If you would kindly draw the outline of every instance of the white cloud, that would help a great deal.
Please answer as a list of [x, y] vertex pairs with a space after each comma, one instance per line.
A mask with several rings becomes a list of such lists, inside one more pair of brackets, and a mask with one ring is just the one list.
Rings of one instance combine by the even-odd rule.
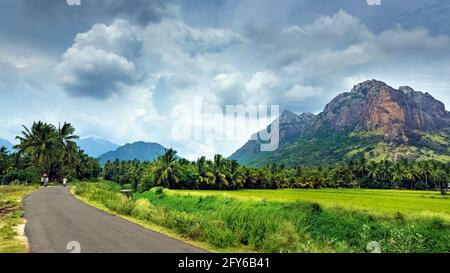
[[100, 99], [104, 99], [119, 91], [128, 85], [136, 84], [138, 76], [135, 63], [136, 59], [140, 54], [142, 43], [138, 29], [126, 21], [119, 19], [109, 26], [102, 24], [96, 24], [87, 33], [80, 33], [76, 36], [74, 44], [63, 54], [61, 63], [57, 66], [57, 71], [61, 75], [63, 88], [70, 94], [74, 96], [85, 96]]
[[299, 101], [303, 101], [306, 99], [320, 95], [323, 89], [312, 86], [310, 86], [294, 85], [292, 88], [285, 93], [285, 97], [292, 100]]

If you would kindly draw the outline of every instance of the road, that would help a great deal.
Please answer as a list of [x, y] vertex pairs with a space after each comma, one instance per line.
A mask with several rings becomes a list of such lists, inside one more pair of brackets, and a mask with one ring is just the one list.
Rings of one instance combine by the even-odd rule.
[[66, 253], [79, 251], [83, 253], [196, 253], [205, 251], [180, 241], [168, 237], [159, 233], [151, 231], [138, 225], [88, 205], [78, 200], [69, 193], [69, 188], [57, 187], [50, 187], [35, 192], [28, 196], [24, 200], [25, 218], [27, 222], [25, 229], [25, 233], [29, 240], [30, 252], [35, 253]]

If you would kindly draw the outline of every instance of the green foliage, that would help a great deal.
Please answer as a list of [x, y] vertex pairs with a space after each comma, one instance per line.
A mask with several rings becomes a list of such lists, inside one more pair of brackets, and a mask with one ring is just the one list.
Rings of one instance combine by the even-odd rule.
[[428, 161], [415, 161], [404, 159], [397, 161], [368, 161], [363, 157], [358, 161], [349, 160], [342, 164], [313, 167], [304, 166], [288, 167], [279, 164], [258, 168], [253, 168], [240, 165], [238, 162], [224, 158], [217, 154], [212, 162], [203, 157], [199, 158], [196, 162], [190, 162], [186, 160], [177, 160], [175, 150], [169, 150], [154, 163], [134, 161], [122, 161], [108, 162], [103, 170], [104, 179], [114, 181], [120, 184], [131, 184], [139, 192], [144, 192], [156, 186], [161, 186], [172, 189], [230, 190], [248, 189], [304, 188], [309, 189], [332, 188], [363, 188], [386, 189], [415, 189], [416, 185], [423, 189], [439, 189], [446, 195], [450, 172], [450, 162]]
[[99, 178], [100, 170], [100, 166], [96, 160], [87, 156], [77, 145], [75, 141], [79, 137], [75, 134], [75, 130], [69, 122], [62, 125], [56, 126], [39, 121], [34, 123], [31, 128], [23, 127], [22, 135], [15, 137], [20, 143], [14, 147], [18, 151], [14, 154], [8, 154], [5, 149], [0, 148], [0, 182], [3, 184], [9, 184], [16, 181], [27, 184], [39, 182], [42, 175], [46, 173], [51, 181], [61, 182], [64, 178], [68, 178], [80, 180], [87, 179], [91, 180]]
[[39, 172], [32, 168], [28, 168], [24, 170], [18, 169], [12, 169], [4, 175], [0, 182], [4, 185], [6, 185], [11, 184], [17, 181], [17, 182], [25, 184], [29, 184], [38, 183], [40, 179]]
[[[107, 190], [110, 186], [103, 186], [101, 182], [94, 184], [81, 184], [76, 187], [77, 194], [108, 206], [113, 210], [170, 229], [179, 234], [191, 239], [208, 243], [219, 248], [243, 248], [261, 252], [365, 252], [370, 241], [380, 242], [383, 252], [448, 252], [450, 248], [450, 225], [442, 220], [426, 218], [409, 218], [401, 216], [375, 215], [347, 208], [325, 207], [319, 204], [300, 201], [294, 202], [243, 200], [220, 196], [205, 196], [180, 194], [171, 192], [159, 195], [155, 189], [136, 195], [134, 199], [123, 199], [120, 193]], [[120, 202], [119, 206], [112, 206], [110, 202]], [[122, 208], [125, 201], [127, 209]]]

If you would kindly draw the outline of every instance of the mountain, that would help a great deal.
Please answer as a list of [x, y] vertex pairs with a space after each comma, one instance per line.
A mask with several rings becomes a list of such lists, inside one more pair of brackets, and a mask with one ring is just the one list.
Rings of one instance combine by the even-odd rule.
[[[267, 127], [266, 132], [270, 132], [275, 123], [279, 123], [279, 145], [284, 146], [288, 144], [298, 137], [303, 136], [310, 128], [315, 117], [315, 115], [311, 113], [306, 113], [299, 115], [297, 115], [287, 110], [284, 110], [280, 117]], [[259, 135], [264, 131], [261, 131], [252, 136], [251, 140], [250, 140], [240, 149], [233, 154], [230, 158], [236, 160], [241, 161], [241, 159], [247, 158], [259, 154], [261, 150], [261, 141]]]
[[280, 163], [290, 165], [305, 165], [332, 164], [351, 159], [357, 159], [363, 157], [374, 160], [390, 159], [396, 160], [404, 157], [414, 159], [434, 159], [446, 161], [450, 161], [450, 112], [446, 111], [444, 104], [433, 98], [430, 94], [416, 91], [410, 87], [405, 86], [395, 89], [380, 81], [372, 80], [357, 84], [351, 91], [339, 95], [326, 105], [325, 110], [316, 116], [309, 114], [296, 115], [288, 111], [284, 111], [280, 118], [280, 146], [275, 152], [260, 152], [260, 141], [249, 141], [230, 157], [244, 164], [260, 166], [275, 163]]
[[120, 145], [116, 144], [104, 139], [96, 138], [88, 137], [90, 138], [79, 139], [77, 142], [80, 147], [90, 156], [95, 157], [95, 158], [107, 152], [116, 150], [116, 149], [120, 147]]
[[12, 152], [13, 150], [13, 144], [8, 141], [4, 139], [0, 139], [0, 148], [2, 147], [6, 147], [9, 152]]
[[100, 164], [104, 164], [108, 161], [113, 161], [117, 159], [122, 160], [132, 160], [149, 161], [153, 161], [160, 155], [165, 153], [166, 148], [159, 144], [155, 143], [139, 142], [134, 142], [136, 143], [128, 144], [124, 145], [113, 151], [108, 152], [98, 157]]

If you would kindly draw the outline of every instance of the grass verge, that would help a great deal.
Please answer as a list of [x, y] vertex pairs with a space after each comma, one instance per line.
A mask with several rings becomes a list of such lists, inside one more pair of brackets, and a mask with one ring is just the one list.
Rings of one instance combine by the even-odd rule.
[[92, 206], [107, 212], [111, 214], [122, 218], [131, 222], [139, 225], [151, 230], [181, 241], [199, 248], [204, 249], [210, 252], [221, 253], [249, 253], [254, 251], [244, 248], [238, 248], [232, 247], [224, 248], [220, 248], [205, 242], [201, 242], [193, 240], [181, 234], [178, 234], [172, 230], [163, 226], [155, 224], [144, 219], [139, 218], [129, 215], [123, 214], [115, 210], [108, 207], [100, 201], [96, 201], [90, 198], [85, 195], [80, 195], [76, 189], [80, 185], [76, 185], [69, 190], [73, 196], [79, 200]]
[[23, 253], [28, 252], [28, 245], [23, 233], [23, 229], [25, 222], [23, 218], [24, 213], [21, 207], [22, 203], [22, 199], [33, 191], [37, 189], [37, 187], [29, 186], [0, 186], [0, 253]]

